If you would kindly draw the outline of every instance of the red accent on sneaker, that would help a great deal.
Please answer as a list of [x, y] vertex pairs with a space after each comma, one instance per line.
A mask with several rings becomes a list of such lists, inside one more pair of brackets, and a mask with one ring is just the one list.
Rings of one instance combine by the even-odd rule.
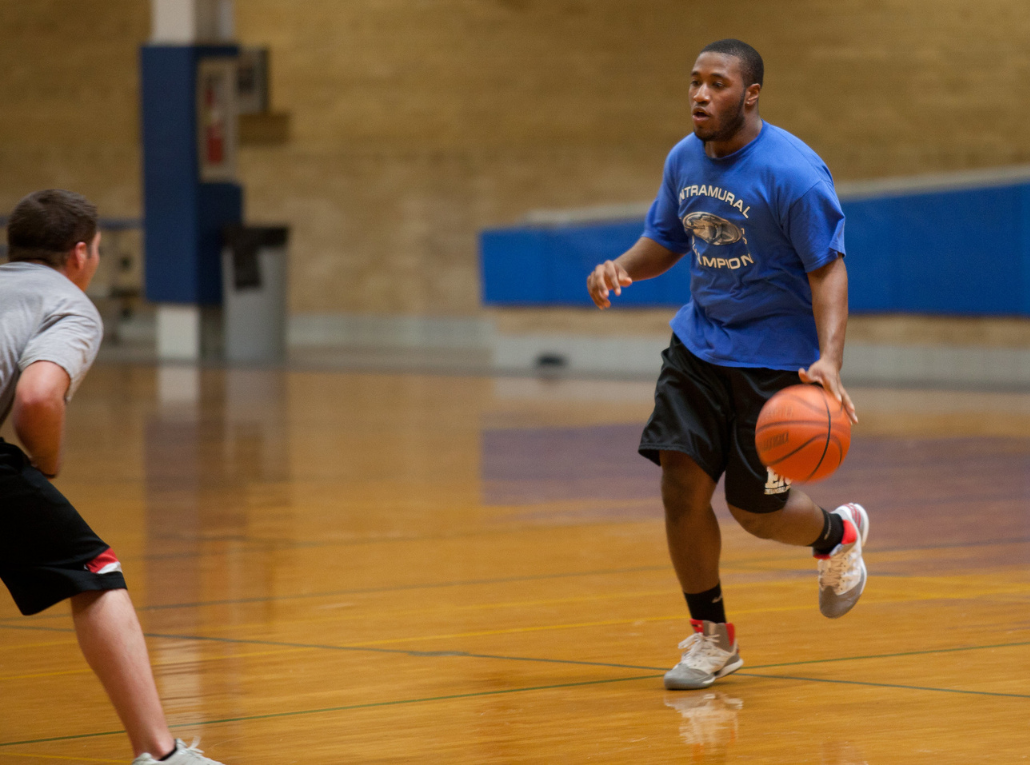
[[[729, 640], [731, 645], [735, 645], [735, 626], [731, 623], [725, 623], [727, 630]], [[692, 627], [696, 633], [703, 633], [704, 625], [704, 621], [692, 619], [690, 621]]]
[[[101, 573], [103, 569], [114, 564], [118, 564], [119, 562], [112, 549], [109, 548], [85, 565], [86, 569], [93, 573]], [[108, 570], [116, 570], [118, 569], [112, 568]]]
[[858, 532], [856, 526], [849, 520], [845, 519], [843, 522], [844, 532], [841, 544], [852, 544], [858, 539]]

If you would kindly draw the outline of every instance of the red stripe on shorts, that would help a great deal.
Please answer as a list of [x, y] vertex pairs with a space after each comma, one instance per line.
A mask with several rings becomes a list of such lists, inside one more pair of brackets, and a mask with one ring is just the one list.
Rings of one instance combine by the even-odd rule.
[[97, 574], [121, 571], [121, 565], [111, 548], [109, 548], [86, 564], [85, 568], [91, 572]]

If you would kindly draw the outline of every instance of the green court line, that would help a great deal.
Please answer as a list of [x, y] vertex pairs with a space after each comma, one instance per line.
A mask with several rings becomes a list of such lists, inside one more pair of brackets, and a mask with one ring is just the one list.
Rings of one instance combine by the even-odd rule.
[[[244, 716], [171, 725], [170, 728], [186, 728], [245, 721], [249, 721], [364, 709], [451, 700], [481, 697], [584, 686], [659, 678], [658, 674], [623, 678], [610, 678], [598, 680], [471, 693], [367, 703], [317, 709]], [[9, 742], [0, 742], [0, 747], [34, 744], [115, 735], [125, 731], [107, 731], [103, 732]]]
[[[229, 723], [279, 718], [424, 703], [578, 687], [658, 678], [662, 675], [645, 675], [625, 678], [610, 678], [599, 680], [470, 693], [366, 703], [316, 709], [243, 716], [176, 724], [169, 728], [190, 728]], [[1030, 699], [1030, 694], [1017, 694], [918, 686], [850, 680], [744, 673], [737, 672], [738, 676], [753, 678], [854, 685], [870, 687], [1008, 698]], [[120, 730], [9, 742], [0, 742], [0, 747], [46, 743], [117, 735], [125, 732]]]
[[[138, 606], [138, 612], [195, 608], [224, 605], [238, 605], [293, 601], [326, 597], [411, 591], [525, 582], [546, 580], [645, 572], [670, 571], [669, 565], [648, 566], [536, 575], [398, 585], [388, 587], [360, 588], [288, 595], [199, 601]], [[779, 568], [776, 564], [790, 562], [779, 558], [757, 558], [738, 561], [724, 567], [726, 571], [768, 572], [800, 578], [812, 574], [806, 569]], [[1029, 542], [1030, 538], [1020, 539], [989, 540], [980, 542], [946, 544], [923, 547], [879, 548], [869, 551], [874, 553], [961, 547], [976, 547]], [[26, 617], [22, 616], [1, 618], [0, 623], [15, 621], [40, 621], [67, 618], [68, 614], [45, 614]], [[880, 574], [894, 578], [905, 578], [907, 574]], [[448, 539], [457, 537], [440, 537]]]
[[[664, 671], [664, 668], [641, 665], [632, 665], [539, 657], [523, 657], [473, 653], [457, 650], [422, 651], [380, 647], [298, 643], [292, 642], [211, 636], [153, 633], [148, 632], [144, 635], [149, 638], [290, 648], [408, 655], [418, 657], [444, 657], [477, 658], [514, 661], [564, 664], [647, 670]], [[966, 646], [880, 654], [849, 656], [749, 666], [753, 670], [876, 659], [887, 659], [992, 649], [1030, 646], [1030, 641], [1012, 642], [1013, 643]], [[0, 624], [0, 629], [12, 629], [69, 633], [75, 631], [71, 628], [39, 627], [28, 625], [16, 625]]]
[[886, 688], [936, 692], [995, 697], [1030, 699], [1030, 694], [999, 693], [995, 692], [929, 687], [839, 679], [802, 677], [745, 673], [739, 672], [735, 673], [746, 677], [837, 684], [842, 684]]
[[[463, 694], [407, 699], [258, 715], [253, 715], [177, 724], [169, 727], [185, 728], [237, 722], [421, 703], [604, 684], [658, 678], [659, 674], [540, 686]], [[194, 636], [147, 634], [151, 637], [191, 640], [208, 640], [216, 642], [340, 650], [368, 650], [380, 652], [541, 662], [655, 670], [662, 673], [665, 669], [556, 659], [498, 656], [457, 652], [413, 652], [394, 649], [371, 649], [352, 647]], [[1030, 699], [1030, 694], [1019, 694], [908, 685], [841, 679], [760, 674], [752, 671], [735, 673], [742, 677], [851, 685], [870, 687], [1007, 698]], [[964, 651], [1027, 646], [1030, 642], [1013, 643], [848, 657], [756, 666], [752, 670], [787, 666], [882, 658], [890, 658]], [[10, 742], [0, 742], [0, 747], [35, 744], [116, 735], [125, 732], [120, 730]], [[72, 632], [70, 628], [26, 627], [8, 627], [35, 631]]]

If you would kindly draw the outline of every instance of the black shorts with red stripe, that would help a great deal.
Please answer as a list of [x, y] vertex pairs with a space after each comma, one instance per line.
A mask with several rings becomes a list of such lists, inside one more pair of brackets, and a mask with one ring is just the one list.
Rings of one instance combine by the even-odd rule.
[[0, 439], [0, 578], [8, 588], [22, 614], [35, 614], [65, 599], [83, 592], [126, 588], [121, 566], [110, 547], [98, 537], [68, 501], [29, 460], [19, 448]]

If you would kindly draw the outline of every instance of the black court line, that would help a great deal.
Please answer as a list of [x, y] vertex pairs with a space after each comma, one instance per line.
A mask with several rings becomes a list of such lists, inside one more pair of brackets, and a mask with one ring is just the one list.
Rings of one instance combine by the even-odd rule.
[[[183, 534], [161, 534], [150, 537], [150, 541], [159, 542], [171, 540], [198, 544], [224, 542], [237, 542], [253, 546], [258, 549], [243, 552], [261, 552], [332, 547], [365, 546], [394, 543], [456, 541], [509, 534], [514, 529], [529, 531], [544, 527], [510, 525], [503, 528], [452, 534], [422, 534], [330, 540], [287, 540], [249, 536], [240, 534], [212, 536], [202, 536]], [[201, 557], [213, 554], [225, 554], [222, 550], [214, 551], [189, 550], [169, 553], [151, 553], [127, 558], [126, 563], [138, 560], [163, 560]], [[629, 523], [645, 521], [634, 520]]]
[[[172, 540], [197, 544], [213, 543], [230, 541], [249, 545], [253, 549], [244, 549], [243, 553], [289, 550], [306, 550], [320, 548], [364, 546], [383, 544], [429, 541], [455, 541], [508, 534], [514, 530], [527, 531], [590, 526], [644, 524], [655, 522], [659, 519], [638, 519], [614, 520], [607, 518], [596, 523], [559, 524], [544, 526], [512, 524], [501, 528], [457, 534], [417, 535], [338, 540], [304, 540], [284, 541], [280, 539], [255, 537], [235, 534], [212, 537], [178, 534], [161, 534], [150, 541], [165, 541]], [[1000, 546], [1030, 543], [1030, 537], [1021, 537], [962, 542], [896, 547], [874, 547], [870, 552], [896, 552]], [[145, 554], [126, 558], [122, 562], [191, 559], [224, 554], [223, 550], [184, 550], [178, 552]]]
[[[353, 646], [326, 644], [315, 644], [210, 636], [154, 633], [146, 632], [145, 636], [150, 638], [176, 640], [319, 650], [397, 654], [418, 657], [444, 657], [477, 658], [510, 661], [563, 664], [660, 671], [664, 672], [666, 668], [641, 665], [633, 665], [540, 657], [524, 657], [473, 653], [453, 650], [423, 651], [385, 648], [370, 646]], [[877, 659], [899, 658], [983, 650], [1030, 646], [1030, 640], [1010, 643], [967, 646], [881, 654], [850, 656], [751, 666], [749, 670], [754, 670]], [[73, 633], [75, 629], [24, 625], [0, 625], [0, 629]]]
[[911, 545], [892, 547], [884, 547], [877, 545], [869, 552], [878, 553], [913, 552], [940, 549], [954, 549], [1016, 545], [1030, 543], [1030, 537], [1010, 537], [1006, 538], [976, 541], [954, 542], [920, 545]]
[[[599, 680], [470, 693], [377, 702], [307, 710], [303, 710], [200, 721], [171, 725], [170, 728], [188, 728], [234, 722], [259, 720], [364, 709], [462, 699], [558, 689], [650, 679], [656, 679], [656, 674], [623, 678], [610, 678]], [[44, 743], [116, 735], [125, 732], [121, 730], [10, 742], [0, 742], [0, 747]]]
[[[624, 678], [608, 678], [600, 680], [480, 692], [378, 702], [285, 712], [224, 718], [171, 725], [170, 728], [188, 728], [244, 721], [250, 721], [395, 706], [549, 690], [633, 681], [656, 679], [663, 675], [644, 675]], [[907, 690], [1005, 698], [1030, 699], [1030, 694], [1016, 694], [861, 681], [836, 679], [745, 673], [737, 672], [737, 676], [761, 679], [784, 680], [803, 682], [811, 682]], [[0, 742], [0, 747], [45, 743], [117, 735], [125, 731], [105, 731], [94, 733], [8, 742]]]
[[[362, 653], [376, 653], [422, 657], [442, 657], [475, 658], [523, 662], [563, 664], [642, 670], [664, 671], [663, 668], [647, 666], [540, 657], [524, 657], [473, 653], [457, 650], [424, 651], [405, 649], [393, 649], [370, 646], [354, 646], [323, 644], [313, 644], [252, 639], [243, 639], [212, 636], [201, 636], [144, 632], [145, 638], [162, 639], [271, 647], [336, 651]], [[74, 628], [41, 627], [14, 625], [0, 625], [0, 629], [14, 629], [28, 631], [39, 631], [67, 633], [74, 633]]]
[[[158, 604], [136, 607], [137, 612], [205, 607], [207, 606], [248, 604], [299, 600], [350, 595], [371, 594], [482, 585], [505, 584], [534, 581], [645, 572], [665, 571], [672, 572], [669, 565], [633, 567], [576, 572], [570, 572], [470, 580], [460, 580], [432, 583], [409, 584], [370, 588], [360, 588], [289, 595], [187, 602], [183, 603]], [[0, 622], [19, 621], [36, 621], [59, 618], [66, 618], [69, 614], [48, 614], [36, 616], [3, 618]]]
[[[350, 595], [373, 594], [496, 584], [511, 584], [521, 582], [645, 572], [671, 571], [668, 564], [659, 565], [560, 573], [427, 583], [395, 585], [386, 587], [359, 588], [288, 595], [199, 601], [138, 606], [137, 612], [194, 608], [210, 606], [252, 604], [310, 599]], [[786, 562], [781, 558], [743, 559], [726, 565], [726, 570], [765, 571], [786, 575], [806, 576], [812, 573], [807, 570], [778, 568], [772, 565]], [[67, 618], [68, 614], [46, 614], [27, 617], [23, 616], [1, 618], [0, 623], [15, 621], [36, 621]], [[971, 547], [1007, 544], [1014, 540], [1000, 540], [980, 543], [965, 543], [951, 547]], [[913, 547], [887, 550], [893, 552], [909, 550], [936, 549], [932, 547]], [[892, 574], [887, 576], [902, 578], [906, 575]], [[874, 550], [871, 552], [883, 552], [886, 550]]]
[[[372, 594], [495, 584], [507, 584], [543, 580], [644, 572], [668, 571], [669, 565], [657, 565], [577, 572], [441, 582], [436, 583], [400, 585], [376, 588], [360, 588], [289, 595], [200, 601], [140, 606], [136, 607], [137, 612], [181, 609], [223, 605], [235, 605], [277, 602], [349, 595]], [[726, 565], [725, 569], [752, 572], [763, 571], [800, 577], [810, 575], [810, 571], [798, 569], [780, 568], [775, 565], [786, 562], [782, 558], [743, 559]], [[874, 553], [966, 548], [1026, 543], [1030, 541], [1030, 537], [1021, 539], [987, 540], [989, 541], [897, 548], [877, 548], [870, 551]], [[46, 614], [27, 617], [21, 616], [0, 618], [0, 623], [27, 620], [36, 621], [67, 618], [68, 614]], [[880, 574], [888, 577], [905, 578], [906, 574]], [[212, 552], [197, 555], [216, 554]], [[377, 541], [396, 541], [392, 540], [372, 540]], [[173, 554], [167, 557], [177, 557]]]
[[[198, 601], [137, 606], [136, 612], [182, 609], [224, 605], [239, 605], [300, 600], [351, 595], [374, 594], [497, 584], [511, 584], [523, 582], [631, 573], [671, 571], [670, 565], [659, 565], [560, 573], [427, 583], [394, 585], [386, 587], [359, 588], [288, 595]], [[751, 573], [764, 571], [781, 575], [801, 577], [810, 576], [812, 572], [806, 569], [781, 568], [776, 565], [790, 562], [780, 558], [743, 559], [724, 566], [727, 571], [737, 570]], [[69, 614], [44, 614], [32, 616], [20, 616], [0, 618], [0, 624], [15, 621], [37, 621], [66, 618]], [[940, 545], [941, 549], [947, 548], [989, 546], [1013, 543], [1013, 539], [986, 542]], [[911, 547], [907, 548], [873, 549], [873, 553], [933, 549], [937, 547]], [[894, 578], [906, 578], [908, 574], [880, 574], [879, 576]], [[1029, 538], [1015, 542], [1030, 542]]]
[[[199, 544], [219, 542], [235, 542], [252, 545], [255, 549], [242, 552], [262, 552], [288, 550], [302, 550], [331, 547], [367, 546], [381, 544], [433, 541], [452, 541], [507, 535], [514, 531], [551, 531], [555, 528], [577, 528], [594, 526], [643, 524], [655, 522], [651, 519], [632, 518], [621, 520], [606, 518], [595, 523], [541, 525], [513, 523], [485, 530], [448, 534], [422, 534], [330, 540], [285, 540], [269, 537], [257, 537], [240, 534], [205, 536], [166, 533], [150, 537], [150, 541], [162, 542], [171, 540]], [[184, 550], [170, 553], [151, 553], [124, 558], [123, 562], [184, 559], [224, 554], [222, 550]], [[660, 497], [655, 494], [655, 501], [660, 501]], [[640, 500], [627, 500], [635, 503]], [[499, 505], [490, 507], [509, 507]]]
[[[259, 549], [245, 552], [259, 552], [332, 547], [365, 546], [380, 544], [434, 541], [450, 541], [510, 534], [512, 530], [529, 531], [542, 527], [513, 524], [502, 529], [461, 534], [399, 536], [344, 540], [302, 540], [287, 542], [281, 540], [250, 537], [239, 535], [208, 537], [166, 534], [153, 538], [153, 541], [172, 540], [202, 544], [206, 543], [232, 541], [252, 545]], [[875, 547], [869, 552], [897, 552], [999, 546], [1030, 543], [1030, 537], [1019, 537], [967, 542], [956, 542], [910, 546], [886, 547]], [[137, 560], [163, 560], [185, 558], [196, 558], [214, 554], [223, 554], [223, 551], [198, 551], [194, 550], [169, 553], [153, 553], [128, 558], [126, 562]], [[599, 525], [624, 525], [656, 522], [651, 519], [642, 520], [634, 519], [619, 521], [606, 520], [595, 524], [575, 524], [576, 527]], [[556, 527], [569, 528], [567, 524], [543, 527], [551, 530]]]
[[985, 696], [994, 697], [1030, 699], [1030, 694], [1019, 694], [932, 687], [917, 686], [839, 679], [803, 677], [746, 673], [737, 672], [736, 674], [744, 677], [811, 682], [853, 685], [871, 687], [958, 694], [965, 695]]
[[[197, 545], [224, 542], [235, 542], [251, 546], [241, 552], [248, 553], [261, 553], [273, 551], [305, 550], [319, 548], [365, 546], [395, 543], [457, 541], [487, 537], [507, 535], [514, 531], [552, 531], [556, 528], [576, 528], [592, 526], [641, 524], [654, 522], [648, 519], [611, 520], [607, 518], [596, 523], [557, 524], [544, 526], [533, 524], [511, 524], [486, 530], [449, 534], [435, 534], [377, 537], [335, 540], [287, 540], [249, 536], [241, 534], [206, 536], [167, 533], [149, 537], [150, 542], [175, 541]], [[224, 554], [224, 550], [182, 550], [177, 552], [149, 553], [124, 557], [122, 562], [192, 559]]]
[[846, 657], [842, 657], [752, 666], [752, 670], [839, 662], [868, 659], [899, 658], [911, 656], [929, 655], [1001, 648], [1023, 647], [1030, 646], [1030, 641], [974, 646], [969, 646], [893, 653]]

